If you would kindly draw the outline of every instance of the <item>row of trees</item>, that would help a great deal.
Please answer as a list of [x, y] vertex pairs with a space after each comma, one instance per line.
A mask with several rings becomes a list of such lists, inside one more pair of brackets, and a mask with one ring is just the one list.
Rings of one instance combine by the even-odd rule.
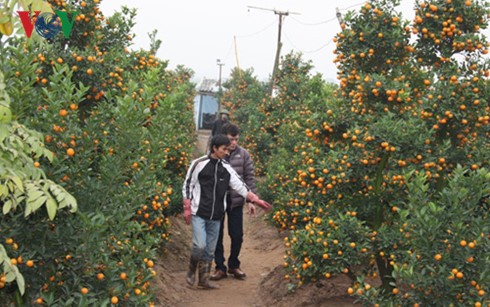
[[277, 78], [278, 96], [273, 98], [266, 95], [265, 86], [252, 76], [253, 71], [234, 73], [223, 98], [245, 131], [244, 145], [250, 149], [261, 173], [267, 175], [261, 196], [275, 201], [271, 220], [280, 230], [287, 231], [286, 278], [299, 285], [331, 278], [338, 274], [345, 274], [353, 280], [348, 293], [357, 296], [360, 302], [382, 306], [469, 305], [479, 306], [488, 304], [490, 230], [488, 221], [490, 188], [489, 159], [489, 127], [488, 44], [481, 31], [488, 27], [489, 5], [484, 1], [461, 1], [435, 0], [415, 3], [415, 19], [411, 23], [395, 10], [400, 1], [373, 0], [367, 2], [359, 11], [347, 13], [341, 32], [335, 37], [339, 86], [326, 84], [319, 76], [311, 76], [311, 64], [300, 59], [302, 55], [290, 54], [283, 57]]
[[180, 185], [194, 145], [187, 140], [194, 134], [193, 111], [194, 86], [190, 81], [193, 72], [183, 67], [169, 71], [166, 62], [155, 56], [160, 44], [154, 32], [149, 50], [129, 51], [133, 34], [135, 11], [125, 8], [108, 18], [100, 12], [100, 0], [70, 1], [43, 1], [11, 2], [12, 9], [36, 10], [37, 6], [77, 13], [70, 36], [58, 35], [46, 40], [34, 34], [28, 41], [24, 35], [2, 37], [0, 47], [0, 70], [6, 76], [0, 80], [1, 112], [0, 140], [2, 148], [0, 163], [0, 206], [4, 210], [0, 222], [0, 263], [0, 305], [44, 304], [52, 306], [123, 305], [152, 305], [156, 302], [150, 282], [155, 275], [154, 264], [157, 249], [169, 238], [169, 215], [176, 212], [172, 204], [180, 203]]

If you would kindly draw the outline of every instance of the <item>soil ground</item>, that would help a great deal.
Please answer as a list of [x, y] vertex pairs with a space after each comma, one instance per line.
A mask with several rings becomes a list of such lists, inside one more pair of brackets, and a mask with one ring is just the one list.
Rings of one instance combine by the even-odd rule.
[[[344, 276], [301, 287], [292, 293], [288, 292], [288, 283], [284, 278], [285, 272], [282, 265], [284, 252], [284, 238], [271, 226], [267, 224], [262, 215], [253, 218], [244, 212], [244, 241], [240, 258], [242, 264], [241, 268], [247, 275], [246, 280], [240, 280], [230, 277], [214, 282], [219, 285], [221, 289], [211, 290], [202, 290], [197, 288], [189, 287], [185, 281], [185, 277], [190, 253], [191, 235], [191, 227], [184, 223], [182, 217], [172, 217], [171, 240], [166, 246], [156, 263], [157, 277], [155, 283], [157, 298], [157, 306], [194, 307], [220, 306], [249, 307], [275, 306], [279, 307], [320, 306], [345, 307], [356, 306], [352, 298], [346, 295], [346, 290], [351, 282]], [[225, 228], [225, 252], [229, 252], [229, 243]]]

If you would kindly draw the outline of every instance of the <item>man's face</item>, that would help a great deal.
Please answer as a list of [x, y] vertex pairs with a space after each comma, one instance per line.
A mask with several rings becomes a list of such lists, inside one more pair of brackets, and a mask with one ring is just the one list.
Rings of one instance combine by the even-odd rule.
[[229, 156], [229, 146], [227, 145], [222, 145], [218, 147], [214, 146], [213, 145], [214, 151], [214, 155], [215, 153], [216, 158], [220, 159], [224, 159], [228, 154]]
[[229, 150], [232, 151], [236, 149], [238, 144], [239, 136], [240, 135], [233, 136], [229, 134], [227, 134], [227, 136], [231, 143], [229, 147]]

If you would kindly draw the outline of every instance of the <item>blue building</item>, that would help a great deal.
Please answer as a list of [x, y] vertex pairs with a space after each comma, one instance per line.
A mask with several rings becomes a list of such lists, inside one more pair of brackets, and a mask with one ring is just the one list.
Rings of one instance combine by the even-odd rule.
[[194, 117], [197, 130], [211, 130], [213, 123], [217, 117], [219, 108], [219, 104], [217, 96], [219, 89], [218, 82], [217, 80], [209, 79], [204, 78], [197, 86], [197, 94], [194, 100]]

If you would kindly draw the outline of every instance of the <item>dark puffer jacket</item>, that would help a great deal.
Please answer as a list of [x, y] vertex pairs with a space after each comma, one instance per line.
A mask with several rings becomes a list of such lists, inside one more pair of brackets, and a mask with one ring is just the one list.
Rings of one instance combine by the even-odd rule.
[[[256, 185], [254, 167], [249, 153], [243, 148], [238, 146], [226, 159], [232, 167], [244, 181], [250, 190], [254, 193], [256, 193]], [[230, 191], [231, 205], [232, 208], [242, 206], [246, 203], [244, 199], [240, 194], [233, 190]]]

